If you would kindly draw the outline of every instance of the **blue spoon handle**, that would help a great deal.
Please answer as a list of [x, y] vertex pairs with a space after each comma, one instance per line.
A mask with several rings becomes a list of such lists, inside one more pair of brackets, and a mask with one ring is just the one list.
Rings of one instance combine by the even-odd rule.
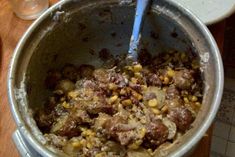
[[142, 30], [143, 22], [146, 12], [147, 8], [148, 8], [150, 1], [151, 0], [137, 0], [137, 4], [135, 17], [134, 22], [133, 30], [131, 38], [130, 43], [128, 54], [128, 58], [129, 58], [134, 61], [137, 61], [138, 55], [138, 49], [139, 43], [141, 36], [140, 34]]

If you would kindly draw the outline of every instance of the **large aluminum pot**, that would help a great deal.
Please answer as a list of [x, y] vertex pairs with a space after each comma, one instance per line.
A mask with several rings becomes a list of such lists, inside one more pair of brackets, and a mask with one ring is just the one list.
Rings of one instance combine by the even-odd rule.
[[[62, 67], [66, 63], [71, 63], [76, 65], [84, 63], [99, 65], [100, 61], [97, 56], [97, 52], [103, 48], [110, 49], [114, 55], [127, 52], [131, 33], [135, 9], [135, 4], [130, 0], [68, 0], [60, 2], [51, 8], [35, 21], [24, 35], [16, 48], [10, 65], [8, 81], [9, 98], [12, 112], [19, 130], [13, 135], [16, 142], [27, 144], [28, 148], [20, 148], [21, 153], [27, 153], [33, 156], [31, 151], [34, 150], [39, 155], [47, 157], [60, 155], [65, 156], [63, 153], [51, 147], [44, 138], [36, 125], [32, 115], [33, 110], [43, 104], [49, 92], [44, 87], [44, 81], [46, 74], [49, 69]], [[172, 1], [168, 0], [153, 0], [151, 10], [148, 14], [145, 22], [142, 36], [143, 44], [150, 52], [155, 54], [162, 51], [173, 48], [182, 51], [189, 51], [193, 52], [201, 58], [201, 68], [205, 85], [203, 103], [201, 110], [193, 124], [193, 127], [181, 138], [169, 147], [160, 151], [159, 156], [183, 156], [189, 153], [203, 136], [215, 117], [220, 104], [223, 87], [223, 68], [220, 53], [214, 40], [207, 28], [193, 15], [186, 9]]]

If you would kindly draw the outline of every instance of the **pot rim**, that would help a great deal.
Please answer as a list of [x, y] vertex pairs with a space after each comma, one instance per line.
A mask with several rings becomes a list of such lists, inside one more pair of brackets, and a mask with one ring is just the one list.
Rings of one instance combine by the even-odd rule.
[[[188, 152], [192, 147], [196, 145], [203, 136], [210, 126], [214, 119], [219, 107], [222, 96], [224, 83], [224, 74], [222, 60], [220, 54], [220, 52], [214, 39], [207, 27], [193, 14], [187, 9], [178, 3], [170, 0], [164, 0], [169, 4], [175, 7], [185, 14], [189, 18], [191, 19], [204, 36], [206, 36], [209, 43], [214, 54], [218, 64], [215, 65], [216, 75], [216, 79], [217, 85], [215, 89], [215, 93], [213, 99], [212, 106], [210, 110], [210, 114], [208, 114], [203, 122], [200, 127], [191, 139], [191, 140], [186, 142], [184, 145], [179, 148], [179, 151], [175, 151], [172, 156], [178, 157], [182, 156]], [[24, 121], [18, 109], [17, 105], [17, 101], [15, 97], [15, 93], [14, 89], [15, 83], [15, 75], [17, 70], [17, 66], [19, 57], [22, 52], [22, 49], [28, 38], [32, 33], [37, 26], [54, 11], [62, 5], [68, 2], [74, 0], [70, 0], [66, 1], [61, 1], [51, 7], [45, 12], [35, 21], [33, 23], [27, 30], [22, 37], [16, 47], [9, 66], [7, 87], [8, 85], [8, 97], [12, 114], [14, 118], [18, 128], [23, 136], [32, 147], [43, 156], [47, 157], [52, 156], [56, 156], [56, 154], [51, 151], [38, 141], [29, 130], [26, 126]]]

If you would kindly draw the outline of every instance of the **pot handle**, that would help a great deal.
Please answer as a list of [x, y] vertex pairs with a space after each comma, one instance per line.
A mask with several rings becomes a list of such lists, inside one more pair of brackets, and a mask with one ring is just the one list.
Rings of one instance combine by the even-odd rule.
[[19, 151], [21, 157], [43, 157], [37, 153], [25, 140], [21, 134], [19, 130], [17, 130], [13, 133], [12, 137], [14, 142], [16, 146], [18, 151]]

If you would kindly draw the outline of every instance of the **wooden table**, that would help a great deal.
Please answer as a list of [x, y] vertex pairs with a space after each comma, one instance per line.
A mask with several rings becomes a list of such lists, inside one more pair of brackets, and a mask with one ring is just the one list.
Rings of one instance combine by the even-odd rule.
[[[25, 21], [18, 18], [13, 14], [11, 9], [8, 3], [8, 1], [4, 0], [0, 0], [0, 88], [1, 86], [0, 95], [0, 153], [0, 157], [15, 157], [19, 156], [15, 146], [12, 140], [12, 134], [16, 128], [14, 121], [11, 115], [7, 95], [7, 74], [9, 62], [13, 51], [17, 43], [22, 35], [32, 22], [33, 21]], [[193, 157], [209, 157], [212, 132], [212, 126], [206, 135], [201, 141], [194, 153]], [[224, 21], [210, 27], [210, 31], [211, 30], [220, 48], [222, 53], [223, 48], [225, 21]], [[54, 3], [58, 0], [54, 0], [50, 3]]]

